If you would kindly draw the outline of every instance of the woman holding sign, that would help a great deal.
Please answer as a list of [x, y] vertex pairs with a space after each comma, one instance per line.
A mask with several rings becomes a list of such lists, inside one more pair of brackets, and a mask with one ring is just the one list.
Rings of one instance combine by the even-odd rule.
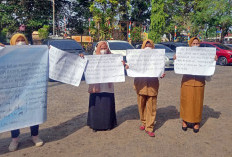
[[[28, 41], [26, 37], [22, 34], [18, 33], [14, 35], [13, 35], [10, 41], [10, 45], [28, 45]], [[43, 144], [43, 142], [38, 136], [39, 129], [39, 125], [34, 125], [36, 126], [31, 126], [30, 128], [31, 132], [32, 140], [36, 147], [37, 146], [42, 146]], [[13, 151], [17, 150], [19, 142], [18, 138], [20, 133], [20, 130], [18, 129], [16, 130], [12, 130], [11, 133], [12, 140], [9, 146], [9, 151]]]
[[[140, 126], [140, 130], [145, 130], [145, 131], [150, 137], [154, 137], [155, 136], [154, 131], [154, 126], [156, 115], [156, 110], [157, 98], [159, 86], [159, 81], [157, 77], [138, 77], [134, 79], [134, 87], [136, 91], [137, 95], [138, 106], [140, 118], [142, 125]], [[141, 48], [144, 49], [154, 49], [155, 47], [153, 41], [148, 39], [144, 41]], [[130, 66], [126, 65], [126, 69], [130, 68], [128, 67]], [[161, 78], [162, 78], [166, 75], [164, 73]]]
[[[99, 130], [108, 130], [113, 128], [117, 125], [115, 108], [114, 87], [113, 83], [101, 83], [99, 84], [91, 84], [90, 83], [88, 92], [90, 93], [89, 102], [89, 107], [87, 123], [88, 126], [93, 129], [94, 133], [95, 132]], [[96, 51], [96, 55], [102, 55], [109, 54], [111, 53], [106, 42], [103, 41], [98, 43]]]
[[[200, 122], [202, 118], [203, 102], [204, 96], [204, 90], [206, 77], [204, 76], [190, 75], [183, 75], [181, 85], [181, 89], [180, 116], [183, 120], [182, 124], [182, 128], [185, 132], [186, 131], [188, 127], [188, 123], [192, 123], [193, 125], [193, 129], [194, 133], [195, 133], [199, 132], [200, 124]], [[190, 39], [189, 44], [190, 47], [198, 47], [200, 44], [200, 40], [196, 37], [194, 37]], [[215, 55], [215, 60], [217, 60], [217, 58]], [[174, 58], [175, 60], [175, 55]]]

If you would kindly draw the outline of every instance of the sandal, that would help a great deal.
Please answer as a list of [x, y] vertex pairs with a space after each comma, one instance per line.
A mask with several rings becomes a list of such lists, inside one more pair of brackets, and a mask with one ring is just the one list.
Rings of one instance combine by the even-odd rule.
[[[182, 126], [182, 130], [185, 131], [187, 131], [188, 125], [186, 124], [188, 123], [183, 120]], [[186, 126], [183, 126], [184, 123]]]
[[[193, 131], [194, 133], [198, 133], [199, 131], [199, 127], [200, 129], [199, 123], [195, 123], [193, 127]], [[198, 128], [195, 128], [195, 126], [197, 126], [198, 124]]]

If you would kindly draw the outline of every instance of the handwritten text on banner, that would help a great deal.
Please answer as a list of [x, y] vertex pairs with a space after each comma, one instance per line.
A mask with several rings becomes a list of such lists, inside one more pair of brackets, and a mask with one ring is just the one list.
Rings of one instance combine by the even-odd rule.
[[210, 76], [214, 74], [215, 70], [216, 63], [215, 58], [216, 52], [216, 48], [198, 47], [177, 47], [176, 54], [176, 59], [174, 63], [174, 67], [175, 73], [180, 74], [200, 75], [205, 76]]
[[49, 51], [49, 78], [65, 83], [70, 84], [75, 86], [79, 86], [81, 80], [87, 61], [87, 60], [82, 58], [77, 55], [66, 52], [56, 48], [55, 47], [51, 47]]
[[48, 46], [8, 46], [0, 51], [0, 133], [11, 130], [22, 128], [39, 124], [43, 123], [47, 118], [47, 91], [48, 69]]
[[116, 82], [125, 82], [124, 68], [122, 63], [123, 57], [123, 56], [115, 54], [106, 54], [104, 55], [97, 55], [87, 56], [85, 57], [89, 60], [88, 61], [85, 72], [85, 80], [87, 84], [103, 83]]
[[127, 50], [127, 57], [126, 55], [127, 61], [128, 66], [129, 64], [129, 68], [127, 71], [128, 76], [133, 77], [159, 77], [164, 73], [165, 63], [165, 50], [163, 49], [140, 49], [136, 50]]

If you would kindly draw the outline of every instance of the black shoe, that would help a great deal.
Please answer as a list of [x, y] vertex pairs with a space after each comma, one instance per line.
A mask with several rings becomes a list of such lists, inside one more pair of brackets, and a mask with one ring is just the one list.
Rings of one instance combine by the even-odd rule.
[[193, 132], [196, 133], [200, 132], [199, 131], [199, 129], [197, 129], [193, 128]]
[[183, 131], [187, 131], [188, 125], [188, 123], [187, 122], [183, 120], [183, 121], [186, 125], [186, 127], [183, 127], [183, 123], [182, 125], [182, 129]]
[[[199, 132], [199, 128], [197, 129], [194, 128], [195, 125], [200, 125], [198, 124], [200, 123], [195, 123], [193, 127], [193, 131], [194, 133], [198, 133]], [[201, 126], [199, 126], [199, 127], [200, 127]]]
[[187, 126], [185, 127], [182, 126], [182, 130], [185, 131], [187, 131]]

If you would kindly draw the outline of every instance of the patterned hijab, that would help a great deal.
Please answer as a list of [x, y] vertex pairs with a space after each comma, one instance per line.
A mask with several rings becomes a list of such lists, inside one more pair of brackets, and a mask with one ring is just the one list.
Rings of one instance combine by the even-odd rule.
[[101, 55], [100, 50], [101, 50], [101, 46], [105, 44], [106, 45], [108, 49], [107, 54], [111, 54], [111, 53], [107, 44], [105, 41], [101, 41], [97, 44], [96, 55]]

